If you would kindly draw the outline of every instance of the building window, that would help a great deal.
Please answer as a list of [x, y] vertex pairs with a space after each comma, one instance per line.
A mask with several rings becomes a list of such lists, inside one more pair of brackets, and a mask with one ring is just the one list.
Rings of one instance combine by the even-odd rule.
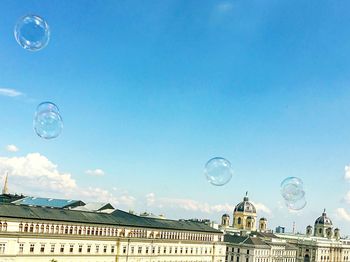
[[142, 252], [142, 247], [138, 247], [138, 253], [141, 254]]
[[126, 254], [126, 246], [123, 246], [122, 250], [123, 249], [122, 253], [123, 251], [123, 254]]
[[238, 248], [237, 251], [237, 253], [240, 253], [240, 248]]
[[91, 245], [88, 245], [87, 248], [87, 253], [90, 253], [91, 251]]
[[55, 244], [51, 244], [51, 247], [50, 252], [53, 253], [54, 253], [55, 249]]
[[0, 254], [4, 254], [5, 252], [5, 245], [7, 244], [3, 243], [0, 243]]
[[99, 245], [96, 245], [95, 253], [99, 253]]
[[19, 246], [19, 253], [22, 254], [24, 249], [24, 243], [20, 243]]
[[82, 253], [82, 247], [81, 243], [78, 247], [78, 252], [81, 253]]
[[146, 247], [145, 249], [145, 253], [148, 254], [149, 252], [149, 247]]
[[241, 224], [241, 220], [240, 216], [237, 220], [237, 223], [240, 224]]
[[103, 253], [107, 253], [107, 245], [104, 245], [103, 249]]
[[45, 244], [41, 244], [40, 251], [42, 253], [44, 253], [45, 249]]
[[61, 244], [60, 248], [60, 252], [63, 253], [64, 253], [64, 246], [66, 245], [62, 244]]
[[247, 254], [249, 254], [249, 250], [247, 250]]
[[74, 245], [72, 244], [70, 244], [69, 252], [72, 253], [73, 253], [73, 251]]
[[155, 252], [155, 247], [152, 247], [152, 254], [156, 253]]
[[34, 251], [34, 244], [30, 244], [30, 253], [33, 253]]
[[111, 253], [114, 253], [115, 251], [115, 246], [113, 244], [111, 247]]

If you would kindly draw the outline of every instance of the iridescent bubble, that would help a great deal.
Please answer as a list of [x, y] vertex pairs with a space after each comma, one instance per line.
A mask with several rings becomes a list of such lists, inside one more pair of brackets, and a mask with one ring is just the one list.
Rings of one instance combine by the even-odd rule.
[[206, 163], [205, 167], [204, 172], [208, 181], [209, 182], [214, 185], [219, 186], [225, 185], [227, 183], [231, 180], [233, 173], [232, 166], [231, 168], [231, 163], [227, 160], [223, 158], [219, 157], [216, 157], [211, 159]]
[[54, 103], [49, 102], [45, 102], [38, 105], [34, 118], [33, 124], [36, 134], [40, 137], [46, 139], [50, 139], [58, 137], [62, 131], [63, 127], [63, 121], [58, 108]]
[[295, 201], [289, 201], [285, 200], [285, 203], [288, 209], [296, 211], [303, 209], [306, 205], [307, 203], [305, 198], [303, 196], [302, 198]]
[[15, 38], [19, 45], [25, 49], [31, 51], [38, 51], [46, 47], [49, 41], [50, 37], [50, 32], [49, 27], [46, 21], [42, 18], [38, 16], [34, 15], [28, 15], [19, 19], [15, 26], [14, 31]]
[[287, 201], [296, 201], [303, 198], [305, 196], [305, 192], [303, 188], [303, 183], [301, 179], [296, 177], [289, 177], [285, 179], [284, 179], [281, 184], [281, 193], [283, 198]]

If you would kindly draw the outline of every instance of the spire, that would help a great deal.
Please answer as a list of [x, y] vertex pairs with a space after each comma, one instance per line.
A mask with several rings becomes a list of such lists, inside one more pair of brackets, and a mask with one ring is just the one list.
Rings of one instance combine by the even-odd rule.
[[326, 216], [326, 210], [325, 207], [322, 215], [325, 216]]
[[248, 191], [246, 191], [246, 194], [243, 200], [244, 201], [248, 201], [249, 200], [248, 197]]
[[9, 193], [8, 190], [8, 172], [6, 172], [6, 174], [4, 186], [2, 192], [2, 194], [8, 194]]

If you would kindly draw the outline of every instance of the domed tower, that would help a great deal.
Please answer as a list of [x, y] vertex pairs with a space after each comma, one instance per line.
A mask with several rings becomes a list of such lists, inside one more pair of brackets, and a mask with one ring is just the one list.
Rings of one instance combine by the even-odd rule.
[[225, 227], [229, 227], [230, 223], [230, 216], [228, 214], [224, 214], [223, 216], [222, 214], [222, 219], [221, 226]]
[[233, 218], [233, 227], [236, 229], [249, 230], [253, 231], [256, 230], [256, 217], [257, 217], [256, 213], [256, 209], [253, 204], [250, 202], [247, 195], [249, 193], [247, 192], [245, 197], [244, 197], [243, 201], [236, 205], [236, 206], [233, 213], [234, 220]]
[[[324, 211], [320, 217], [316, 219], [314, 229], [314, 236], [321, 237], [328, 237], [327, 234], [327, 229], [329, 229], [332, 230], [332, 221], [327, 217], [325, 209], [324, 210]], [[328, 234], [329, 234], [329, 230], [328, 230]]]
[[309, 224], [306, 228], [306, 235], [310, 237], [312, 234], [312, 226], [310, 225]]
[[265, 232], [267, 229], [267, 219], [263, 217], [264, 218], [260, 218], [259, 221], [259, 231], [261, 232]]

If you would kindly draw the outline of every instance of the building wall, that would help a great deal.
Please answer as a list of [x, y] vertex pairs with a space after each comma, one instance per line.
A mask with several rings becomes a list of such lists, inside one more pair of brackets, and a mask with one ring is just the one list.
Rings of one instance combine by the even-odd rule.
[[239, 243], [236, 244], [232, 243], [226, 243], [226, 256], [225, 261], [228, 262], [296, 262], [296, 256], [297, 252], [296, 249], [286, 249], [286, 245], [279, 245], [273, 244], [262, 246], [247, 245], [243, 245]]
[[118, 227], [111, 225], [89, 225], [66, 223], [55, 221], [31, 221], [1, 220], [0, 233], [0, 261], [26, 261], [47, 262], [51, 261], [64, 262], [139, 262], [143, 261], [158, 262], [172, 261], [205, 262], [223, 262], [225, 258], [225, 246], [222, 241], [222, 233], [212, 233], [171, 230], [123, 227]]

